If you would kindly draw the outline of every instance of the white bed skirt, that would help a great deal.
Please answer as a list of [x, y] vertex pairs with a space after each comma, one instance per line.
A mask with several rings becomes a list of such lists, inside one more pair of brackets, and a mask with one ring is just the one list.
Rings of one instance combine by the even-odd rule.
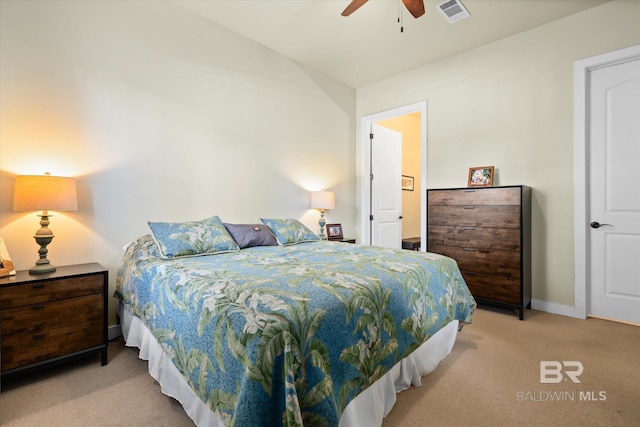
[[[409, 356], [396, 364], [387, 374], [358, 396], [346, 407], [340, 420], [339, 427], [362, 427], [381, 426], [383, 418], [389, 413], [396, 401], [396, 393], [406, 389], [412, 385], [421, 386], [421, 377], [433, 371], [437, 366], [451, 351], [456, 339], [458, 328], [458, 321], [453, 321], [443, 328]], [[148, 361], [148, 370], [152, 377], [160, 384], [162, 393], [179, 401], [190, 418], [200, 427], [224, 427], [221, 419], [200, 400], [189, 386], [171, 360], [163, 351], [153, 335], [142, 321], [120, 306], [119, 311], [123, 335], [127, 346], [140, 348], [139, 358]]]

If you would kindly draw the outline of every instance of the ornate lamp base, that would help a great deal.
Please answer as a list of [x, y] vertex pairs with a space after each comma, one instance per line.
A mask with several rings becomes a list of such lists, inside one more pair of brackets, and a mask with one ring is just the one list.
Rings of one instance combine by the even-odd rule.
[[42, 274], [54, 272], [56, 271], [56, 266], [52, 265], [47, 258], [48, 251], [47, 246], [53, 240], [54, 236], [52, 232], [48, 227], [49, 223], [49, 217], [45, 211], [41, 217], [40, 223], [41, 227], [34, 236], [36, 243], [41, 246], [38, 251], [40, 256], [33, 267], [29, 269], [29, 274]]
[[320, 240], [326, 240], [327, 238], [324, 232], [326, 222], [324, 216], [324, 210], [320, 210], [320, 216], [319, 223], [318, 221], [320, 231], [319, 236]]
[[48, 260], [45, 261], [47, 261], [46, 265], [45, 263], [40, 263], [36, 262], [36, 265], [29, 269], [29, 274], [40, 274], [51, 273], [56, 271], [57, 267], [51, 264], [50, 264]]

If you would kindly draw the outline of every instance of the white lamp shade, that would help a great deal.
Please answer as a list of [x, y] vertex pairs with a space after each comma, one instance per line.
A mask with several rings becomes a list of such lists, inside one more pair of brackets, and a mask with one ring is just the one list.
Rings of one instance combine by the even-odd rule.
[[24, 175], [16, 177], [15, 184], [13, 211], [32, 211], [45, 210], [64, 211], [73, 211], [77, 210], [77, 201], [76, 184], [75, 179], [71, 178], [47, 175]]
[[311, 193], [310, 204], [310, 208], [317, 209], [335, 209], [335, 196], [334, 192], [328, 191], [315, 191]]

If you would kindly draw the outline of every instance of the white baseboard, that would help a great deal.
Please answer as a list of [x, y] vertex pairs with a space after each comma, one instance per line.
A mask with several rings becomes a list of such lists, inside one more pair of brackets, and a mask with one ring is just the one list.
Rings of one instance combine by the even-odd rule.
[[108, 327], [108, 340], [110, 341], [121, 336], [122, 334], [121, 326], [119, 324], [117, 325], [113, 325]]
[[554, 314], [562, 315], [570, 317], [575, 317], [575, 309], [573, 306], [569, 306], [546, 301], [531, 299], [531, 308], [537, 310], [546, 312]]

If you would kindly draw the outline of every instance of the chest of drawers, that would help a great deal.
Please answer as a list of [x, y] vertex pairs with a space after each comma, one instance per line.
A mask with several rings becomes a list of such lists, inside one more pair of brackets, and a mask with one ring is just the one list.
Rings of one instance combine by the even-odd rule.
[[432, 189], [427, 191], [427, 248], [429, 252], [439, 253], [455, 259], [471, 292], [479, 303], [486, 303], [518, 310], [520, 319], [524, 319], [524, 307], [530, 307], [531, 293], [531, 188], [526, 186], [495, 187], [448, 189]]
[[104, 366], [107, 362], [107, 300], [108, 272], [97, 263], [58, 267], [56, 272], [43, 275], [31, 275], [26, 271], [18, 271], [15, 277], [0, 278], [0, 374], [5, 378], [35, 370], [91, 354], [101, 354], [101, 361]]

